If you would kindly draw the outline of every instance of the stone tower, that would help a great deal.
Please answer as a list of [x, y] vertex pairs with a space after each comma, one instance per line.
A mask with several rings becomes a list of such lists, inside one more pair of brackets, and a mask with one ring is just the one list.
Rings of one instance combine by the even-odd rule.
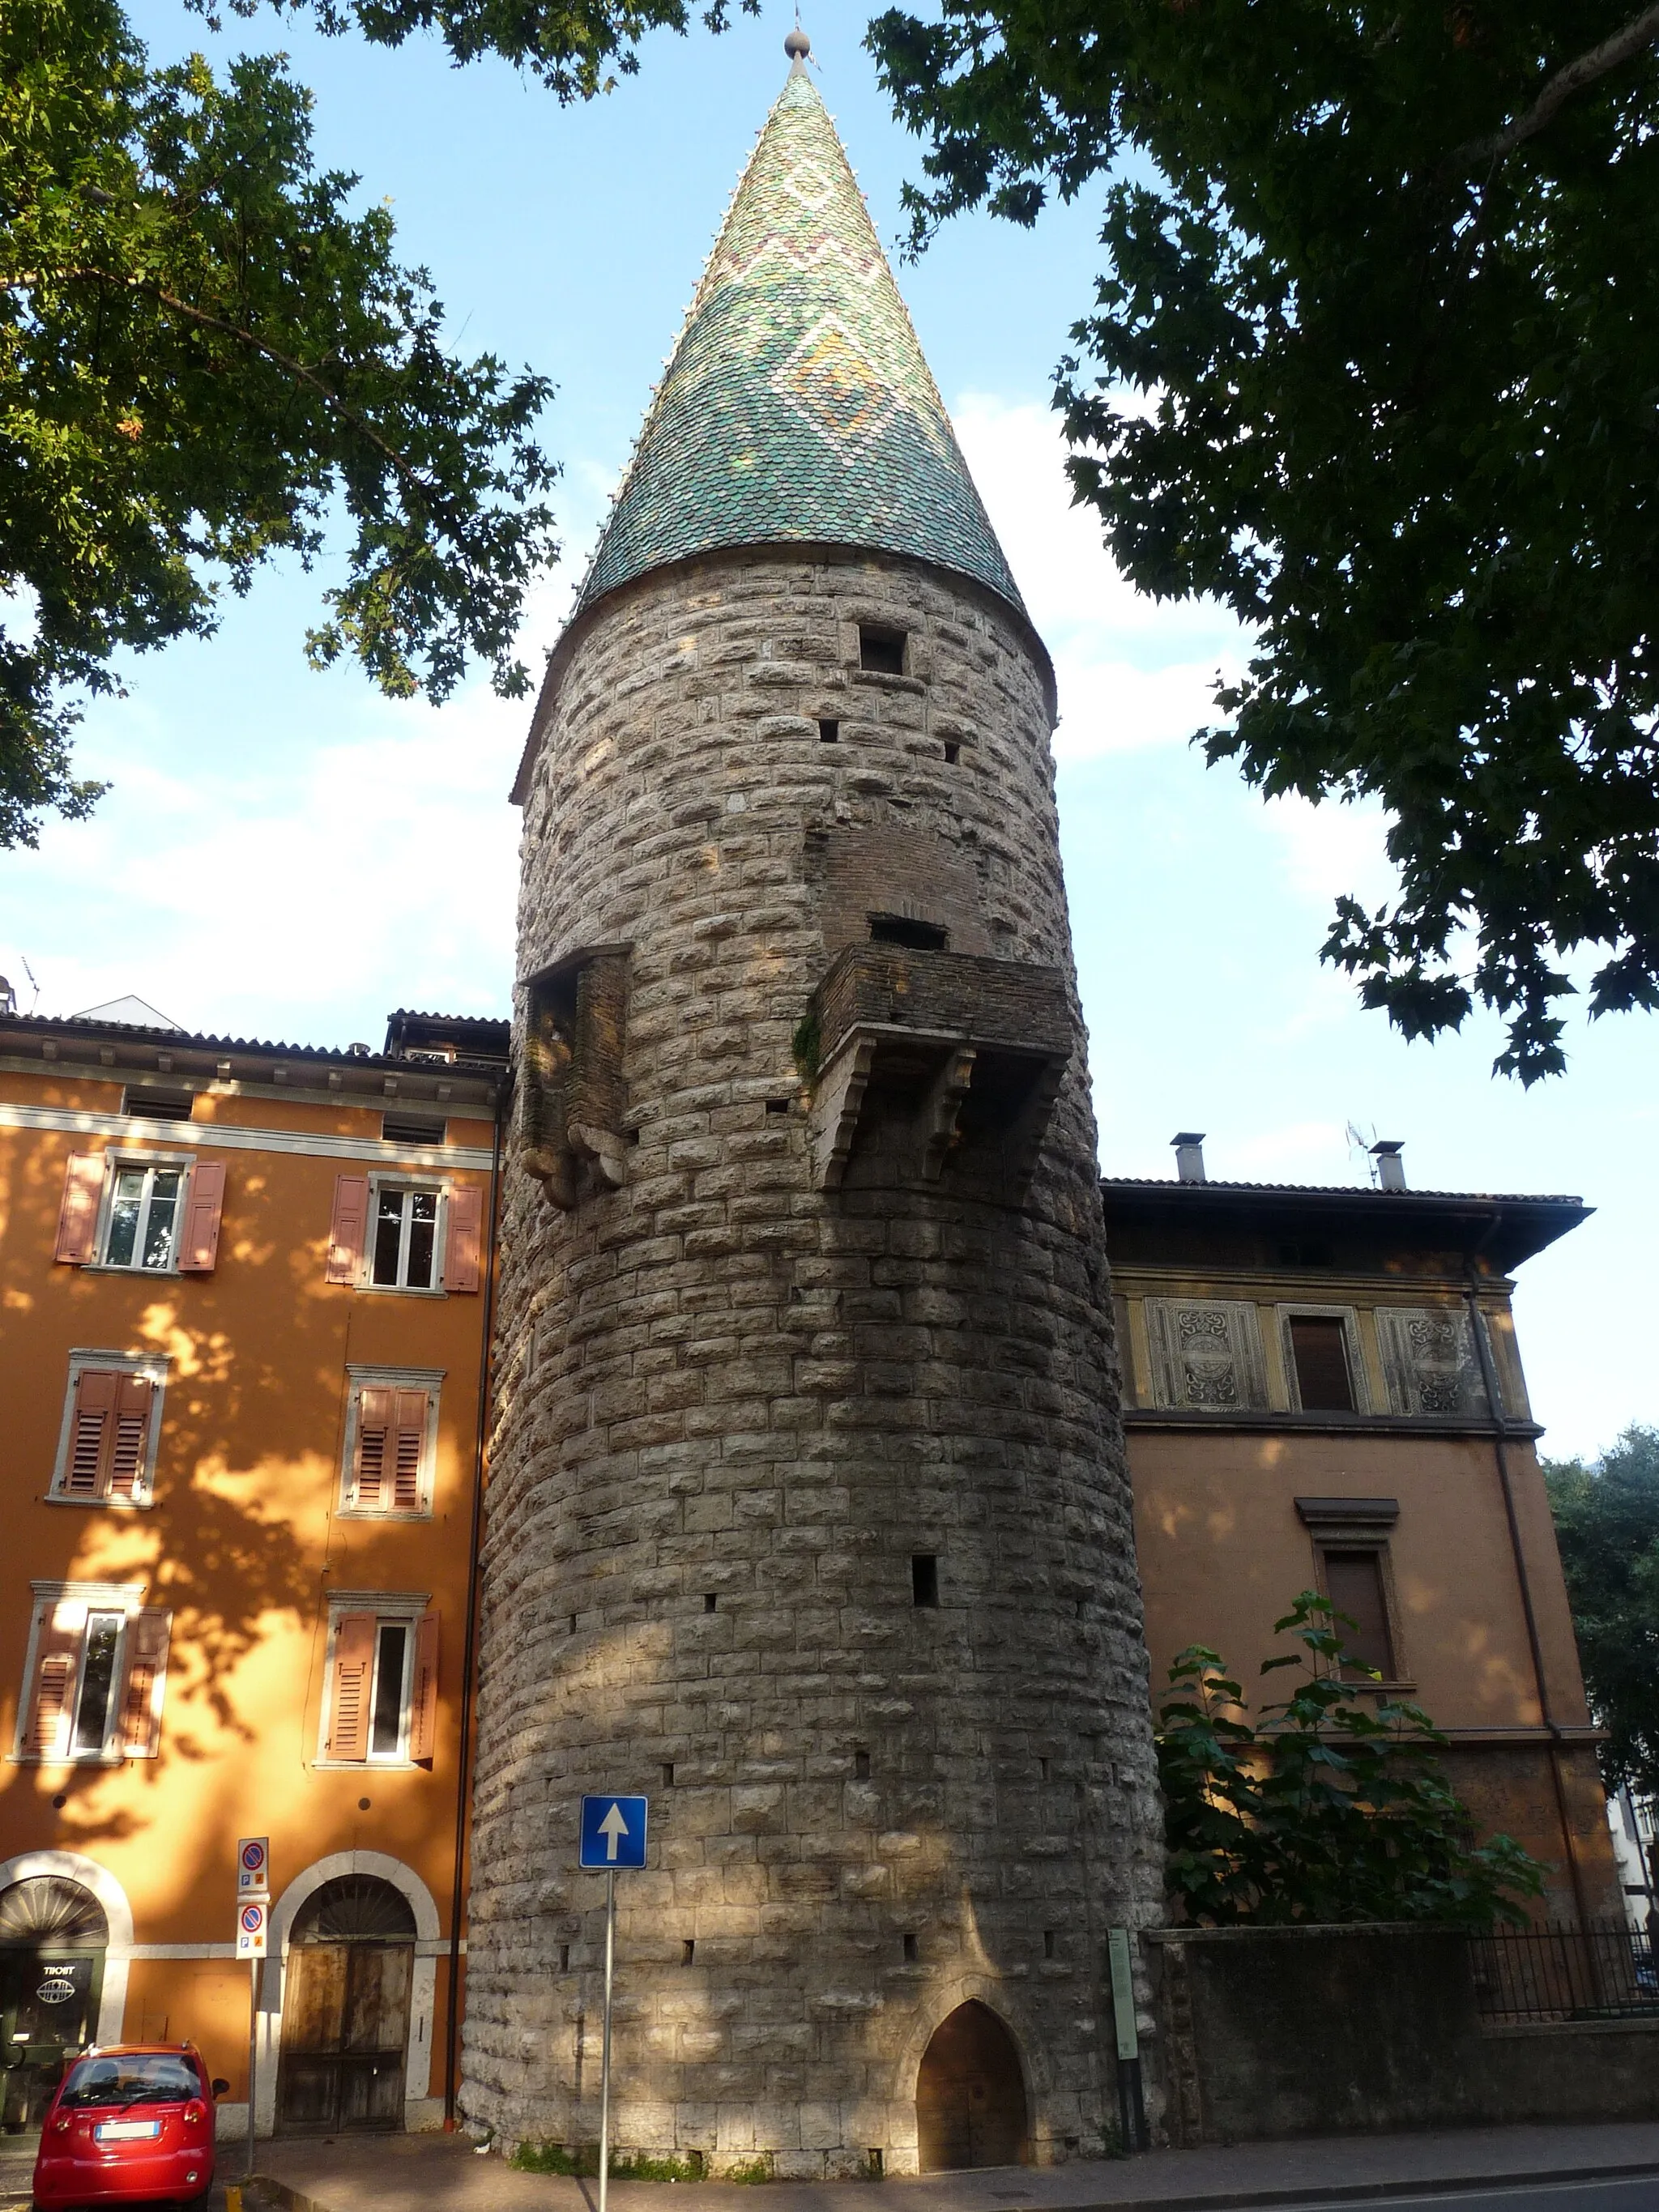
[[1097, 2151], [1115, 2106], [1105, 1933], [1155, 1910], [1158, 1838], [1146, 1686], [1082, 1025], [1073, 973], [1049, 759], [1053, 677], [958, 448], [796, 33], [791, 72], [744, 174], [543, 690], [520, 775], [520, 1086], [505, 1189], [495, 1419], [483, 1586], [464, 2103], [508, 2139], [597, 2140], [603, 1881], [574, 1871], [578, 1797], [609, 1788], [651, 1795], [650, 1866], [619, 1881], [615, 2110], [620, 2145], [817, 2176]]

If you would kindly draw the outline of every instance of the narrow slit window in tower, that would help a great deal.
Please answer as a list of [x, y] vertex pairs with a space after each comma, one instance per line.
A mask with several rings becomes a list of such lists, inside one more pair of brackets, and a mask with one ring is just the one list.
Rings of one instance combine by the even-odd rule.
[[913, 1602], [917, 1607], [937, 1608], [939, 1604], [938, 1561], [937, 1555], [918, 1554], [912, 1557]]
[[919, 1938], [914, 1932], [905, 1932], [902, 1936], [902, 1952], [904, 1961], [908, 1964], [919, 1962]]
[[854, 1779], [867, 1780], [871, 1773], [871, 1758], [867, 1750], [860, 1748], [855, 1750], [854, 1755]]
[[840, 732], [839, 720], [830, 718], [818, 720], [817, 727], [821, 742], [830, 744], [838, 742]]
[[691, 1966], [695, 1961], [696, 1939], [687, 1938], [683, 1940], [682, 1963], [685, 1966]]

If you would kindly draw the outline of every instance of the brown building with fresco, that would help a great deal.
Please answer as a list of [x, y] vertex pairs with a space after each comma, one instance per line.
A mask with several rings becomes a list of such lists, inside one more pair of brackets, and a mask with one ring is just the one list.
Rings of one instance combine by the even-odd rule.
[[35, 2120], [67, 2054], [90, 2039], [192, 2039], [230, 2084], [221, 2128], [246, 2129], [250, 1972], [232, 1955], [238, 1834], [270, 1836], [272, 1933], [260, 2013], [260, 2127], [420, 2124], [440, 2113], [456, 1960], [460, 1713], [489, 1274], [494, 1133], [507, 1024], [395, 1015], [379, 1053], [248, 1043], [104, 1018], [0, 1020], [0, 2084], [8, 2131]]
[[1561, 1919], [1617, 1914], [1620, 1903], [1594, 1745], [1511, 1314], [1512, 1271], [1586, 1217], [1578, 1199], [1451, 1194], [1407, 1190], [1397, 1146], [1376, 1146], [1381, 1188], [1316, 1188], [1207, 1182], [1198, 1135], [1176, 1139], [1178, 1181], [1103, 1181], [1154, 1702], [1176, 1652], [1195, 1641], [1219, 1650], [1248, 1686], [1274, 1644], [1271, 1626], [1301, 1589], [1319, 1587], [1360, 1625], [1350, 1643], [1384, 1680], [1376, 1691], [1419, 1701], [1452, 1739], [1448, 1766], [1479, 1832], [1506, 1831], [1552, 1867], [1547, 1910]]

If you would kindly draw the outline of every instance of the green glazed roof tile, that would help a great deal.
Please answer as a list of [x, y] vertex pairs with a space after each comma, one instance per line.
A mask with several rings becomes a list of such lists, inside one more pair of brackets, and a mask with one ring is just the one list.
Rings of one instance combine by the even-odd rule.
[[712, 549], [808, 541], [883, 550], [927, 560], [975, 577], [1023, 611], [1018, 592], [956, 440], [833, 124], [805, 70], [797, 60], [751, 155], [641, 432], [576, 605], [579, 612], [611, 589], [657, 567]]

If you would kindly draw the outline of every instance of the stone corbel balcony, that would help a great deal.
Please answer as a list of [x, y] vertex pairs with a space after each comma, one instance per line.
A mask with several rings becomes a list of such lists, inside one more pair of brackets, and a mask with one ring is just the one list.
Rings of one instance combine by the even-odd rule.
[[969, 1133], [989, 1136], [1000, 1148], [1005, 1176], [1023, 1193], [1048, 1126], [1073, 1043], [1072, 1018], [1063, 975], [1056, 968], [873, 942], [850, 945], [837, 956], [814, 995], [818, 1051], [811, 1131], [816, 1182], [822, 1190], [842, 1184], [860, 1128], [878, 1099], [902, 1101], [909, 1109], [914, 1142], [909, 1166], [923, 1181], [938, 1181], [954, 1150]]

